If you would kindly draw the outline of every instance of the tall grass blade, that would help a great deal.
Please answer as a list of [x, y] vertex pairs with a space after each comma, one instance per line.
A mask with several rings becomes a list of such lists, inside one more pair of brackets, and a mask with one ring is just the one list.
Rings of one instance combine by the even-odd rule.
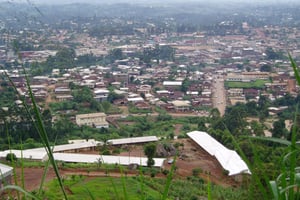
[[95, 200], [96, 199], [89, 189], [87, 188], [86, 188], [88, 195], [89, 196], [91, 200]]
[[45, 167], [41, 181], [39, 188], [38, 195], [39, 197], [42, 193], [43, 188], [47, 173], [49, 168], [50, 162], [49, 158], [46, 162]]
[[278, 186], [276, 182], [277, 181], [270, 181], [270, 185], [271, 185], [272, 192], [274, 199], [275, 200], [279, 200], [279, 195]]
[[144, 177], [142, 169], [142, 166], [141, 168], [142, 165], [140, 165], [139, 172], [140, 187], [141, 189], [141, 200], [144, 200], [145, 198], [145, 192], [144, 181]]
[[172, 164], [171, 169], [168, 175], [165, 186], [162, 198], [160, 199], [162, 200], [166, 200], [168, 195], [172, 179], [176, 168], [176, 165], [177, 153], [174, 158], [174, 160]]
[[212, 200], [212, 187], [210, 179], [208, 177], [207, 190], [208, 198], [206, 199], [211, 200]]
[[62, 193], [63, 191], [64, 198], [67, 200], [68, 198], [65, 189], [63, 185], [62, 179], [60, 175], [56, 161], [54, 159], [53, 153], [49, 141], [42, 119], [40, 112], [34, 97], [30, 84], [29, 80], [24, 69], [25, 79], [26, 77], [26, 82], [28, 89], [30, 98], [32, 102], [35, 115], [36, 119], [35, 123], [37, 124], [38, 130], [37, 130], [39, 133], [43, 142], [43, 143], [48, 155], [48, 159], [49, 159], [54, 169], [54, 171], [58, 180]]
[[24, 175], [24, 171], [23, 158], [24, 160], [23, 153], [23, 144], [21, 139], [21, 180], [22, 188], [25, 188], [25, 182]]
[[[291, 140], [290, 151], [291, 155], [290, 155], [289, 174], [289, 185], [294, 185], [295, 183], [295, 170], [297, 163], [297, 158], [296, 151], [297, 153], [296, 144], [297, 132], [297, 128], [295, 124], [297, 123], [297, 114], [295, 114], [294, 123], [294, 127], [293, 125]], [[295, 197], [295, 193], [294, 188], [290, 188], [288, 194], [289, 192], [289, 199], [294, 199]], [[298, 71], [299, 70], [295, 67], [293, 67], [295, 72], [299, 78], [299, 85], [300, 83], [300, 79]], [[296, 113], [298, 113], [298, 107], [299, 105], [297, 103], [296, 109]], [[291, 60], [292, 64], [295, 61]]]
[[[107, 173], [107, 177], [108, 176], [111, 183], [113, 187], [115, 197], [117, 198], [115, 199], [120, 199], [119, 196], [119, 192], [118, 194], [117, 188], [114, 182], [112, 177], [109, 175], [109, 171], [107, 166], [106, 165], [106, 169], [105, 169]], [[103, 160], [102, 156], [101, 159]]]
[[[18, 184], [16, 169], [16, 165], [15, 161], [13, 157], [13, 154], [11, 150], [11, 146], [9, 134], [7, 125], [5, 122], [6, 126], [6, 132], [8, 141], [8, 145], [10, 150], [10, 159], [13, 170], [13, 177], [15, 185], [19, 185]], [[20, 199], [20, 195], [19, 191], [17, 191], [17, 195], [18, 199]]]
[[126, 179], [125, 181], [126, 177], [124, 177], [123, 169], [121, 165], [120, 166], [120, 170], [121, 176], [122, 186], [124, 197], [125, 200], [129, 200], [127, 190], [126, 183]]
[[[241, 157], [246, 163], [251, 173], [252, 177], [258, 186], [260, 191], [261, 191], [263, 198], [264, 199], [268, 199], [268, 195], [266, 190], [263, 184], [260, 179], [256, 173], [252, 173], [255, 171], [252, 164], [251, 163], [247, 158], [245, 154], [242, 150], [240, 146], [233, 135], [231, 133], [228, 128], [227, 128], [225, 124], [223, 125], [225, 126], [227, 131], [225, 131], [223, 132], [228, 134], [228, 135], [232, 140], [235, 148]], [[258, 160], [257, 152], [253, 150], [256, 149], [252, 147], [252, 148], [256, 162], [259, 163], [260, 163], [259, 158]], [[269, 180], [265, 178], [267, 183]], [[251, 142], [250, 144], [252, 144]]]
[[291, 63], [291, 65], [293, 69], [297, 82], [300, 87], [300, 77], [297, 65], [293, 58], [291, 56], [289, 52], [288, 55], [288, 56]]
[[287, 140], [278, 138], [266, 137], [256, 136], [247, 137], [250, 139], [261, 140], [259, 141], [273, 142], [279, 144], [285, 145], [287, 146], [291, 145], [291, 142]]
[[40, 200], [39, 198], [29, 192], [26, 191], [22, 188], [18, 186], [14, 185], [7, 185], [9, 186], [4, 186], [4, 187], [0, 189], [0, 195], [3, 191], [10, 190], [15, 190], [24, 194], [26, 198], [27, 197], [31, 197], [29, 198], [36, 200]]
[[[42, 193], [43, 188], [45, 181], [47, 173], [49, 168], [50, 162], [50, 160], [48, 159], [45, 165], [45, 167], [41, 181], [38, 193], [38, 195], [39, 197]], [[56, 136], [54, 144], [56, 143], [57, 138]], [[52, 151], [53, 153], [54, 146], [52, 147]]]

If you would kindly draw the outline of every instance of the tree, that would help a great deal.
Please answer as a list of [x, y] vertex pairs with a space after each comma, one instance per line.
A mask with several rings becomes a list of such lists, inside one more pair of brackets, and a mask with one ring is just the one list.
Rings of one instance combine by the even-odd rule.
[[238, 134], [242, 133], [244, 128], [245, 128], [247, 123], [245, 119], [246, 115], [247, 114], [244, 106], [243, 105], [245, 104], [237, 104], [236, 106], [227, 108], [226, 112], [224, 116], [224, 122], [229, 131], [233, 134]]
[[261, 72], [272, 72], [272, 66], [265, 64], [261, 66], [260, 69]]
[[267, 57], [267, 59], [273, 60], [278, 59], [283, 59], [284, 57], [283, 52], [276, 52], [272, 49], [274, 48], [268, 47], [267, 46], [265, 53]]
[[210, 117], [214, 120], [218, 118], [220, 118], [221, 114], [220, 116], [220, 112], [217, 108], [213, 108], [210, 112]]
[[123, 58], [123, 54], [122, 49], [117, 48], [112, 50], [109, 52], [109, 57], [110, 57], [112, 62], [116, 60], [121, 60]]
[[144, 153], [147, 157], [148, 158], [147, 162], [147, 166], [150, 167], [152, 167], [155, 163], [154, 159], [152, 158], [155, 156], [156, 152], [156, 144], [152, 143], [149, 144], [144, 147]]
[[8, 153], [6, 156], [6, 161], [11, 161], [9, 162], [17, 161], [17, 157], [16, 156], [14, 153]]
[[140, 95], [144, 100], [146, 98], [145, 93], [141, 92]]
[[185, 78], [182, 83], [181, 90], [183, 92], [187, 92], [189, 87], [191, 84], [191, 82], [186, 78]]
[[284, 120], [280, 119], [280, 120], [274, 122], [273, 125], [273, 129], [271, 130], [272, 134], [272, 136], [278, 138], [285, 137], [286, 135], [286, 130]]
[[93, 99], [93, 94], [91, 90], [87, 87], [83, 87], [81, 88], [73, 91], [72, 94], [74, 98], [74, 101], [78, 103], [89, 102], [91, 102]]
[[51, 65], [54, 64], [52, 67], [63, 68], [69, 68], [74, 67], [75, 63], [74, 60], [76, 56], [76, 53], [74, 49], [70, 48], [62, 48], [56, 53], [55, 57], [49, 57], [47, 60], [47, 66], [51, 67]]
[[198, 130], [201, 131], [206, 131], [207, 129], [205, 125], [205, 121], [202, 119], [200, 119], [198, 123]]

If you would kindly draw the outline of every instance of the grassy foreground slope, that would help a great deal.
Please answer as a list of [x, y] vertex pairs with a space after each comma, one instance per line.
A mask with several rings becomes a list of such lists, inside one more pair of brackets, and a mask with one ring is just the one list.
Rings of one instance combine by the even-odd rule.
[[[146, 200], [160, 200], [165, 186], [166, 180], [167, 179], [143, 177], [143, 187], [139, 177], [127, 177], [122, 180], [122, 178], [103, 177], [91, 178], [79, 175], [73, 175], [64, 179], [64, 182], [69, 199], [91, 199], [90, 197], [101, 200], [112, 200], [116, 199], [120, 200], [124, 199], [137, 200], [145, 199]], [[188, 180], [178, 179], [173, 179], [169, 192], [168, 199], [193, 200], [203, 199], [207, 198], [207, 184], [204, 183], [203, 179], [195, 177], [189, 177]], [[240, 200], [247, 199], [247, 191], [240, 189], [228, 188], [224, 188], [220, 186], [213, 185], [211, 189], [213, 199], [223, 199], [234, 200], [238, 199]], [[58, 184], [56, 180], [49, 183], [44, 194], [48, 199], [61, 199], [64, 197], [59, 190]]]

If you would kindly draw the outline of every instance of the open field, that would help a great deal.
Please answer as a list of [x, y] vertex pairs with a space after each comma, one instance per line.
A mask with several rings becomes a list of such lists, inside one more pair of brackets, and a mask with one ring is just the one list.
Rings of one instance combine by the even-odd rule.
[[268, 80], [257, 80], [253, 82], [241, 82], [227, 81], [223, 84], [225, 84], [225, 87], [230, 88], [253, 88], [260, 89], [264, 88], [265, 84], [269, 82]]

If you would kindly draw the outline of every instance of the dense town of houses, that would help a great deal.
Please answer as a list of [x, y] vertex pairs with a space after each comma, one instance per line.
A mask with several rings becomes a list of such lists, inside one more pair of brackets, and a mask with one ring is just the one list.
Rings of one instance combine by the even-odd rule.
[[[284, 48], [289, 50], [294, 58], [300, 55], [294, 43], [280, 40], [284, 31], [284, 38], [295, 39], [300, 37], [298, 29], [292, 29], [286, 32], [284, 27], [272, 27], [252, 28], [243, 24], [243, 28], [248, 31], [246, 35], [209, 36], [204, 32], [200, 32], [185, 34], [170, 34], [150, 35], [149, 40], [141, 41], [139, 36], [110, 36], [111, 43], [107, 38], [101, 40], [85, 34], [76, 34], [72, 41], [81, 43], [82, 47], [75, 49], [78, 56], [86, 54], [87, 50], [95, 55], [107, 55], [110, 49], [117, 48], [123, 50], [124, 60], [117, 60], [112, 64], [105, 66], [76, 67], [65, 70], [53, 69], [51, 74], [44, 76], [36, 76], [31, 78], [31, 87], [35, 97], [38, 101], [59, 102], [73, 99], [70, 83], [81, 86], [87, 86], [92, 90], [95, 100], [101, 102], [106, 101], [110, 92], [123, 95], [124, 99], [118, 99], [113, 102], [116, 106], [134, 105], [140, 109], [152, 110], [153, 106], [157, 106], [169, 112], [187, 112], [199, 114], [199, 110], [207, 110], [213, 107], [219, 108], [217, 104], [223, 104], [223, 109], [238, 102], [257, 101], [260, 95], [266, 96], [271, 100], [281, 97], [288, 93], [295, 95], [298, 89], [289, 62], [285, 60], [271, 60], [266, 57], [266, 49], [271, 48], [278, 51]], [[151, 67], [145, 65], [137, 58], [131, 57], [132, 53], [140, 51], [145, 47], [152, 47], [156, 44], [161, 46], [168, 45], [176, 49], [174, 62], [161, 60], [161, 62], [153, 61]], [[263, 87], [244, 88], [227, 87], [223, 84], [221, 88], [224, 92], [224, 100], [215, 100], [220, 95], [216, 89], [216, 77], [224, 82], [253, 82], [257, 80], [265, 80]], [[25, 79], [20, 68], [8, 72], [11, 79], [15, 84], [20, 95], [28, 97], [28, 92]], [[55, 51], [40, 51], [20, 52], [24, 62], [44, 61], [48, 56], [55, 56]], [[16, 55], [9, 51], [0, 51], [1, 59], [16, 61]], [[70, 30], [62, 30], [48, 40], [60, 38], [70, 39]], [[264, 65], [272, 66], [272, 72], [261, 72], [260, 68]], [[111, 46], [112, 43], [117, 43], [126, 39], [130, 41], [128, 45]], [[177, 41], [169, 42], [168, 37], [177, 36]], [[187, 88], [183, 89], [186, 80], [190, 82]], [[266, 34], [267, 31], [273, 33], [272, 37]], [[188, 59], [180, 59], [183, 57]]]

